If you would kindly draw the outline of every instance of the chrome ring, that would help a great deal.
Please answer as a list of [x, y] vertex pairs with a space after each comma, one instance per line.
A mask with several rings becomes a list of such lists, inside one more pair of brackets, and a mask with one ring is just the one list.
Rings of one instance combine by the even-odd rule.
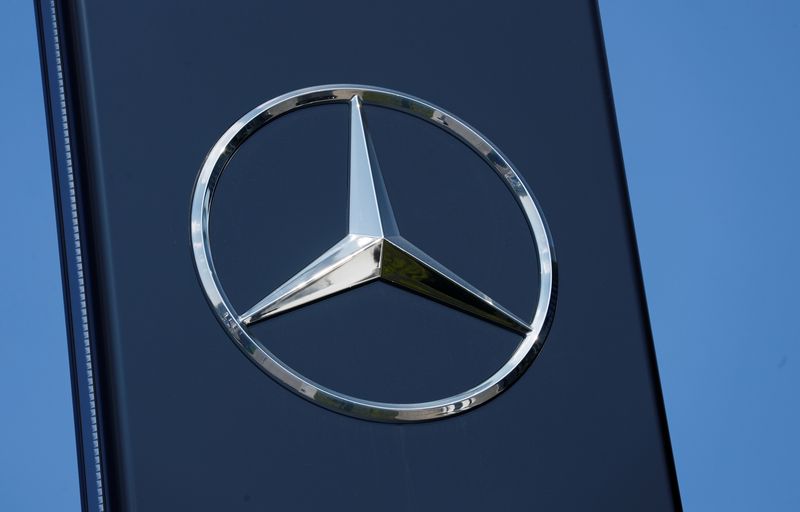
[[[491, 142], [474, 129], [453, 115], [429, 103], [409, 95], [382, 88], [358, 85], [323, 85], [290, 92], [260, 105], [233, 124], [214, 145], [204, 160], [195, 183], [191, 209], [191, 235], [195, 264], [201, 285], [212, 308], [223, 326], [240, 349], [264, 371], [282, 385], [309, 401], [340, 413], [363, 419], [386, 422], [415, 422], [447, 417], [469, 410], [491, 399], [506, 389], [524, 373], [541, 349], [553, 318], [556, 292], [556, 268], [552, 240], [544, 218], [527, 185], [508, 160]], [[540, 277], [537, 304], [528, 334], [523, 338], [507, 362], [485, 381], [462, 393], [437, 400], [419, 403], [387, 403], [356, 398], [322, 386], [293, 370], [274, 355], [248, 331], [223, 291], [214, 267], [209, 240], [209, 222], [211, 202], [220, 177], [237, 149], [262, 126], [295, 109], [325, 104], [349, 102], [356, 95], [363, 103], [387, 108], [411, 115], [433, 124], [463, 142], [481, 157], [500, 177], [515, 197], [525, 216], [538, 251]]]

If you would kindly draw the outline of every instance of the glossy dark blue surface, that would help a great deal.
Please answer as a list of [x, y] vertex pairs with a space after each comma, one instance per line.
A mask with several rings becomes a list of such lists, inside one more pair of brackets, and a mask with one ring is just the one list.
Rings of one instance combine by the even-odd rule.
[[[381, 509], [389, 510], [530, 508], [576, 510], [605, 508], [671, 510], [678, 506], [598, 25], [594, 4], [533, 6], [513, 2], [486, 13], [481, 4], [459, 6], [404, 3], [402, 10], [365, 3], [344, 8], [253, 4], [249, 9], [221, 11], [217, 3], [195, 3], [190, 10], [144, 2], [123, 7], [90, 1], [64, 16], [83, 39], [70, 40], [76, 58], [71, 93], [81, 151], [80, 162], [93, 286], [93, 326], [101, 363], [108, 503], [122, 510]], [[234, 348], [208, 308], [194, 274], [189, 243], [188, 198], [202, 157], [226, 127], [256, 104], [298, 87], [333, 82], [359, 82], [396, 88], [444, 106], [481, 130], [511, 158], [536, 193], [554, 234], [559, 266], [559, 303], [550, 339], [529, 372], [506, 393], [475, 411], [453, 419], [416, 425], [382, 425], [343, 417], [304, 402], [271, 381]], [[262, 324], [263, 338], [275, 340], [274, 351], [315, 379], [370, 398], [427, 399], [480, 378], [514, 346], [507, 333], [386, 286], [371, 285]], [[248, 142], [223, 179], [212, 243], [220, 245], [220, 270], [234, 300], [249, 305], [339, 237], [345, 222], [346, 125], [333, 109], [328, 116], [300, 115]], [[433, 134], [375, 111], [375, 141], [399, 223], [412, 241], [516, 309], [532, 308], [531, 296], [518, 277], [533, 269], [532, 250], [510, 196], [488, 170], [482, 173], [462, 147], [448, 147]]]

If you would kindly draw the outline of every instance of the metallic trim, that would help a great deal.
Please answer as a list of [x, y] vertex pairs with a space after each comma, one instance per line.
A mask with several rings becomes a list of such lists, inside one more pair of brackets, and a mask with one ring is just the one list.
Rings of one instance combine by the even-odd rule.
[[[258, 106], [231, 126], [211, 149], [201, 168], [194, 188], [191, 210], [191, 234], [195, 263], [200, 281], [210, 305], [233, 340], [261, 369], [287, 388], [312, 402], [337, 412], [359, 418], [387, 422], [412, 422], [441, 418], [463, 412], [486, 402], [506, 389], [522, 375], [541, 349], [552, 320], [555, 306], [555, 260], [551, 237], [542, 214], [528, 187], [512, 165], [490, 141], [464, 122], [440, 108], [417, 98], [384, 88], [355, 85], [324, 85], [291, 92]], [[460, 140], [480, 156], [506, 184], [524, 213], [538, 251], [540, 280], [537, 303], [532, 322], [516, 327], [517, 318], [506, 312], [514, 321], [503, 325], [525, 334], [509, 360], [492, 376], [471, 389], [456, 395], [424, 403], [389, 403], [364, 400], [331, 390], [304, 377], [278, 359], [248, 331], [247, 325], [266, 317], [381, 276], [396, 284], [502, 325], [491, 316], [506, 311], [399, 236], [361, 112], [361, 103], [392, 109], [427, 121]], [[351, 143], [350, 232], [343, 240], [245, 314], [237, 314], [222, 290], [213, 263], [209, 239], [209, 222], [211, 203], [219, 178], [237, 149], [256, 131], [273, 120], [295, 109], [330, 103], [351, 103]], [[388, 274], [384, 268], [386, 256], [395, 261], [411, 262], [436, 276], [435, 280], [409, 280], [396, 265], [389, 264]], [[454, 297], [465, 292], [484, 301], [485, 311], [477, 313], [455, 303]], [[280, 301], [292, 295], [290, 307], [282, 307]], [[441, 282], [442, 276], [449, 281], [443, 289]]]
[[382, 279], [397, 286], [486, 320], [524, 335], [530, 331], [529, 325], [402, 237], [398, 228], [366, 123], [366, 118], [359, 96], [354, 96], [350, 101], [351, 118], [349, 196], [349, 230], [347, 236], [241, 316], [242, 323], [249, 325], [350, 288], [378, 279]]
[[60, 118], [65, 154], [67, 184], [69, 199], [70, 217], [77, 283], [81, 329], [86, 371], [86, 383], [88, 390], [88, 403], [95, 481], [97, 508], [99, 512], [105, 512], [105, 498], [100, 449], [95, 384], [94, 380], [93, 357], [90, 335], [81, 239], [76, 195], [76, 191], [65, 89], [60, 40], [57, 19], [55, 0], [49, 0], [50, 19], [54, 48]]

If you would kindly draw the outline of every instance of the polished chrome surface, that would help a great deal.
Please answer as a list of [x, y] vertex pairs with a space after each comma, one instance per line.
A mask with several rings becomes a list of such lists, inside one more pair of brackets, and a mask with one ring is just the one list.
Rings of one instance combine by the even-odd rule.
[[382, 278], [398, 286], [414, 292], [420, 295], [434, 299], [444, 304], [471, 314], [522, 334], [526, 334], [531, 330], [529, 325], [484, 294], [463, 280], [412, 244], [400, 236], [388, 238], [383, 245], [381, 273]]
[[360, 97], [354, 96], [350, 102], [351, 110], [349, 195], [349, 232], [347, 236], [241, 316], [239, 320], [248, 325], [378, 278], [382, 278], [398, 286], [523, 334], [530, 330], [529, 326], [486, 295], [464, 281], [428, 255], [400, 236], [366, 123]]
[[350, 234], [242, 315], [240, 319], [244, 324], [249, 325], [264, 319], [372, 280], [380, 276], [381, 238]]
[[[458, 118], [424, 101], [395, 91], [369, 86], [334, 85], [307, 88], [278, 97], [257, 107], [229, 128], [210, 151], [199, 173], [193, 194], [191, 218], [192, 243], [198, 275], [209, 302], [231, 337], [263, 370], [292, 391], [320, 405], [344, 414], [379, 421], [406, 422], [440, 418], [470, 409], [494, 397], [514, 382], [530, 364], [541, 348], [551, 321], [555, 305], [555, 268], [551, 238], [541, 213], [526, 185], [508, 161], [488, 140]], [[376, 279], [380, 279], [521, 334], [523, 338], [508, 361], [494, 374], [477, 386], [460, 394], [424, 403], [388, 403], [365, 400], [343, 394], [320, 385], [299, 374], [279, 360], [246, 328], [254, 323]], [[222, 290], [213, 263], [208, 233], [211, 202], [220, 176], [233, 154], [250, 135], [270, 121], [297, 108], [330, 103], [349, 103], [351, 112], [349, 196], [349, 233], [339, 242], [243, 314], [237, 314]], [[523, 211], [538, 251], [540, 276], [536, 307], [531, 322], [524, 321], [466, 282], [401, 236], [394, 217], [363, 111], [363, 104], [386, 107], [417, 117], [433, 124], [461, 140], [481, 157], [507, 185]]]
[[349, 233], [380, 237], [395, 235], [399, 233], [389, 199], [369, 132], [367, 128], [361, 100], [357, 95], [350, 100], [350, 162], [349, 185]]

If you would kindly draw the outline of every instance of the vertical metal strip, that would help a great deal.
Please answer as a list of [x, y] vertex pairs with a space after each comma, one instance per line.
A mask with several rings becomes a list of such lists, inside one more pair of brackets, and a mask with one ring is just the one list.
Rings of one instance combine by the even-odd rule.
[[[89, 420], [89, 433], [91, 437], [91, 452], [93, 456], [94, 482], [98, 512], [105, 512], [105, 500], [103, 474], [101, 463], [95, 381], [92, 346], [90, 335], [86, 288], [77, 202], [69, 123], [68, 118], [61, 48], [55, 0], [49, 0], [50, 18], [53, 42], [55, 69], [57, 84], [58, 108], [63, 147], [70, 219], [63, 219], [65, 235], [71, 227], [71, 239], [74, 262], [74, 275], [76, 283], [80, 324], [80, 334], [83, 350]], [[65, 239], [65, 247], [69, 247], [70, 239]], [[86, 482], [87, 490], [91, 488], [91, 482]]]

